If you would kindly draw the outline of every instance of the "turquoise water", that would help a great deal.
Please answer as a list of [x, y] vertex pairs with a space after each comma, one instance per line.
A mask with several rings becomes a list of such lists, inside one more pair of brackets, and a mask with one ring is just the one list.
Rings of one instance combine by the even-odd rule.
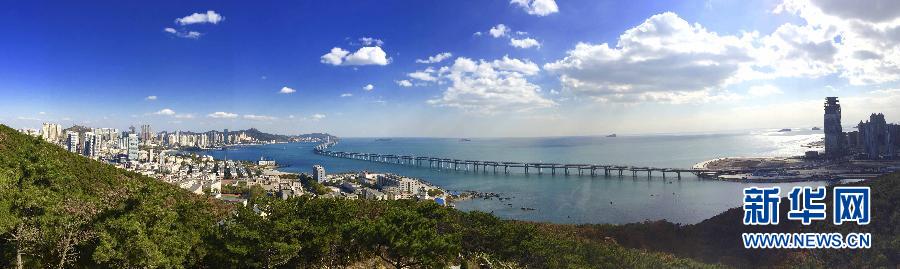
[[[692, 175], [683, 175], [682, 179], [643, 176], [605, 177], [550, 175], [547, 171], [542, 175], [504, 174], [487, 174], [388, 164], [320, 156], [313, 153], [314, 143], [292, 143], [284, 144], [234, 147], [227, 151], [229, 159], [256, 160], [263, 156], [277, 161], [283, 171], [308, 173], [315, 164], [324, 165], [327, 172], [359, 171], [364, 170], [394, 173], [423, 179], [449, 190], [466, 191], [495, 192], [512, 199], [503, 201], [480, 199], [458, 202], [457, 207], [463, 210], [479, 210], [492, 213], [503, 218], [561, 223], [625, 223], [662, 219], [685, 224], [700, 222], [729, 208], [741, 205], [741, 191], [743, 187], [779, 185], [783, 189], [798, 185], [819, 186], [827, 182], [813, 182], [774, 184], [750, 184], [697, 179]], [[806, 149], [802, 145], [822, 139], [821, 131], [798, 131], [783, 133], [767, 130], [739, 133], [651, 135], [608, 137], [491, 138], [473, 138], [469, 142], [455, 138], [392, 138], [388, 140], [371, 138], [344, 138], [333, 150], [477, 160], [570, 163], [616, 164], [678, 168], [689, 168], [696, 163], [713, 158], [736, 156], [784, 156], [801, 155]], [[218, 158], [223, 157], [224, 151], [205, 152]], [[536, 208], [532, 211], [522, 211], [522, 207]]]

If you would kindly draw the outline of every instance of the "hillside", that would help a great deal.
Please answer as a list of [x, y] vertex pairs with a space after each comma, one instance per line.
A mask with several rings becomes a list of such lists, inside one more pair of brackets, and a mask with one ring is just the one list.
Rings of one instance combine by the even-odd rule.
[[[872, 191], [871, 208], [872, 223], [863, 226], [852, 224], [834, 225], [829, 221], [817, 221], [807, 227], [796, 221], [788, 221], [786, 217], [790, 204], [788, 198], [783, 198], [779, 212], [781, 221], [777, 226], [742, 226], [743, 208], [733, 208], [714, 217], [693, 225], [679, 225], [664, 221], [658, 221], [621, 225], [542, 225], [542, 230], [566, 234], [590, 241], [603, 241], [613, 239], [624, 246], [649, 250], [667, 252], [712, 263], [721, 263], [741, 267], [791, 267], [806, 266], [830, 268], [863, 268], [884, 267], [893, 268], [900, 265], [900, 195], [900, 173], [895, 173], [860, 183], [845, 184], [870, 186]], [[852, 250], [843, 249], [783, 250], [749, 250], [744, 248], [741, 239], [741, 234], [749, 232], [800, 233], [812, 232], [821, 233], [840, 233], [859, 232], [872, 233], [873, 248]], [[829, 219], [832, 202], [831, 188], [824, 202], [828, 205]]]
[[540, 231], [535, 224], [499, 220], [490, 214], [477, 212], [466, 213], [429, 202], [344, 200], [296, 198], [285, 200], [250, 194], [253, 206], [231, 208], [211, 199], [190, 194], [175, 187], [72, 154], [39, 139], [21, 134], [5, 126], [0, 126], [0, 266], [12, 267], [19, 263], [28, 268], [56, 267], [97, 268], [170, 267], [225, 268], [319, 268], [323, 267], [388, 268], [432, 268], [461, 263], [468, 268], [481, 268], [478, 264], [490, 264], [490, 268], [561, 268], [680, 267], [695, 268], [714, 267], [666, 254], [629, 249], [607, 241], [592, 241]]

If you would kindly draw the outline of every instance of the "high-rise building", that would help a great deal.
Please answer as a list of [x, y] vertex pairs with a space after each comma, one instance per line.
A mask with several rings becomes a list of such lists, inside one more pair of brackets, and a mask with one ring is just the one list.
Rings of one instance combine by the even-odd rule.
[[71, 152], [74, 153], [78, 153], [79, 136], [77, 132], [71, 131], [67, 131], [66, 134], [66, 149]]
[[153, 135], [151, 127], [149, 124], [144, 124], [139, 128], [141, 128], [140, 139], [142, 141], [145, 143], [149, 143], [153, 140]]
[[223, 140], [224, 140], [223, 144], [229, 144], [229, 134], [228, 129], [224, 129], [223, 134]]
[[859, 123], [857, 127], [859, 132], [859, 137], [860, 143], [864, 151], [866, 158], [871, 159], [890, 159], [895, 157], [896, 153], [896, 149], [900, 144], [900, 125], [887, 123], [883, 114], [880, 113], [876, 114], [872, 113], [868, 121]]
[[63, 128], [59, 124], [53, 123], [43, 123], [41, 131], [41, 137], [46, 141], [55, 143], [63, 138]]
[[320, 165], [314, 165], [313, 168], [313, 177], [317, 182], [322, 183], [326, 180], [326, 177], [324, 168]]
[[138, 147], [139, 143], [139, 139], [137, 135], [133, 133], [129, 134], [128, 134], [126, 139], [127, 141], [127, 156], [129, 161], [137, 161], [139, 158], [139, 149]]
[[92, 158], [97, 157], [97, 153], [99, 152], [99, 145], [100, 135], [96, 134], [92, 132], [85, 132], [84, 135], [84, 140], [82, 149], [83, 155]]
[[830, 158], [838, 158], [844, 155], [844, 140], [841, 124], [841, 108], [837, 97], [826, 97], [824, 120], [825, 146], [825, 154]]

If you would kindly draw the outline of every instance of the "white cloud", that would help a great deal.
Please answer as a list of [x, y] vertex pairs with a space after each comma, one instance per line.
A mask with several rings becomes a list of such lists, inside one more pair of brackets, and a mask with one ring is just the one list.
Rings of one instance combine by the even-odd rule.
[[144, 99], [150, 101], [154, 101], [158, 99], [157, 96], [153, 95], [149, 96], [148, 96]]
[[413, 85], [411, 81], [407, 80], [399, 80], [395, 81], [399, 86], [404, 87], [412, 87]]
[[201, 23], [199, 24], [206, 23], [217, 24], [225, 19], [224, 17], [214, 11], [210, 10], [205, 13], [195, 13], [175, 20], [177, 24], [182, 25], [196, 24]]
[[415, 79], [428, 82], [434, 82], [438, 80], [439, 79], [431, 74], [435, 72], [433, 69], [429, 68], [423, 71], [417, 71], [410, 73], [407, 74], [409, 77]]
[[177, 114], [173, 117], [180, 119], [193, 119], [194, 117], [194, 115], [192, 114]]
[[368, 84], [363, 87], [363, 90], [368, 91], [370, 91], [374, 89], [375, 88], [374, 85], [370, 84]]
[[171, 116], [176, 114], [174, 110], [167, 108], [165, 108], [154, 113], [152, 114], [159, 115]]
[[295, 89], [288, 87], [284, 86], [286, 87], [281, 88], [279, 92], [279, 93], [284, 94], [288, 94], [295, 93], [296, 91]]
[[355, 52], [351, 53], [338, 47], [333, 48], [330, 52], [322, 56], [320, 61], [323, 63], [337, 66], [338, 65], [350, 66], [357, 65], [386, 65], [390, 63], [390, 58], [388, 58], [386, 53], [378, 45], [373, 47], [363, 47]]
[[555, 0], [511, 0], [510, 3], [515, 4], [522, 8], [529, 14], [539, 16], [546, 16], [550, 14], [558, 12], [558, 7]]
[[440, 77], [449, 81], [451, 85], [444, 91], [441, 97], [426, 101], [431, 105], [458, 108], [469, 112], [491, 114], [503, 111], [519, 112], [539, 108], [555, 107], [556, 103], [539, 95], [540, 87], [526, 80], [525, 74], [518, 72], [518, 68], [503, 69], [496, 67], [497, 63], [526, 63], [526, 61], [504, 57], [506, 59], [490, 62], [482, 60], [476, 61], [462, 57], [458, 57], [451, 67], [441, 68], [447, 72]]
[[498, 24], [489, 30], [489, 34], [495, 38], [503, 37], [504, 36], [508, 35], [508, 34], [510, 30], [506, 25], [502, 24]]
[[801, 59], [808, 59], [819, 75], [836, 73], [853, 85], [868, 85], [900, 81], [900, 11], [897, 7], [900, 2], [883, 0], [873, 0], [840, 2], [829, 0], [786, 0], [774, 10], [774, 13], [787, 13], [797, 15], [805, 21], [805, 25], [799, 26], [788, 24], [781, 26], [786, 29], [784, 36], [792, 40], [807, 41], [799, 44], [791, 43], [786, 44], [794, 51], [803, 51]]
[[239, 117], [238, 116], [238, 115], [233, 113], [223, 112], [219, 111], [221, 112], [215, 112], [207, 115], [208, 117], [215, 118], [220, 118], [224, 119], [225, 118], [230, 119]]
[[522, 60], [514, 58], [509, 58], [507, 54], [502, 58], [491, 62], [491, 66], [498, 70], [518, 72], [527, 75], [534, 75], [538, 73], [541, 69], [536, 64], [528, 60]]
[[276, 117], [261, 115], [246, 114], [242, 116], [245, 119], [257, 121], [268, 121], [277, 119]]
[[753, 86], [748, 89], [748, 94], [755, 97], [762, 97], [784, 93], [778, 87], [768, 84], [765, 85], [761, 85]]
[[533, 47], [539, 48], [541, 47], [541, 43], [536, 40], [532, 38], [527, 38], [521, 39], [511, 38], [510, 41], [510, 45], [514, 47], [521, 48], [525, 48], [525, 49]]
[[179, 31], [173, 28], [165, 28], [164, 31], [173, 35], [181, 38], [196, 39], [200, 38], [203, 34], [195, 31]]
[[383, 45], [384, 43], [382, 40], [374, 38], [368, 37], [363, 37], [358, 40], [363, 44], [363, 45], [368, 46], [374, 45], [379, 47]]
[[339, 96], [341, 97], [351, 97], [354, 95], [351, 93], [344, 93]]
[[326, 118], [326, 116], [325, 114], [321, 114], [318, 113], [311, 115], [309, 118], [314, 121], [322, 120], [322, 119]]
[[721, 90], [721, 86], [733, 81], [743, 70], [749, 69], [752, 62], [751, 33], [742, 37], [732, 36], [721, 36], [704, 28], [698, 24], [690, 24], [673, 13], [667, 12], [650, 17], [641, 24], [623, 33], [615, 47], [604, 44], [579, 43], [565, 58], [544, 65], [544, 69], [558, 74], [563, 87], [578, 95], [605, 102], [657, 102], [672, 103], [703, 102], [735, 99], [735, 95]]
[[429, 64], [438, 63], [452, 57], [452, 53], [448, 52], [444, 52], [433, 56], [431, 56], [426, 59], [416, 59], [416, 63], [420, 63]]

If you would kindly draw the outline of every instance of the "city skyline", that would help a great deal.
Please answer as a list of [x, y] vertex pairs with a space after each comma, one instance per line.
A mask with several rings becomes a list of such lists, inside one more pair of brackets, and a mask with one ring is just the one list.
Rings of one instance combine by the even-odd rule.
[[[42, 122], [120, 128], [150, 124], [154, 132], [164, 130], [198, 131], [257, 128], [265, 132], [283, 134], [325, 132], [341, 136], [438, 136], [447, 137], [596, 135], [634, 133], [712, 132], [754, 128], [779, 128], [822, 125], [821, 100], [826, 96], [841, 96], [844, 126], [851, 126], [878, 111], [895, 120], [900, 114], [900, 58], [900, 8], [893, 2], [871, 1], [867, 4], [820, 1], [766, 1], [747, 3], [696, 1], [675, 4], [659, 3], [632, 6], [604, 1], [511, 1], [349, 3], [289, 3], [241, 5], [234, 2], [208, 3], [181, 2], [149, 8], [129, 3], [66, 3], [52, 6], [25, 2], [10, 8], [0, 20], [10, 26], [0, 31], [10, 41], [0, 45], [0, 122], [16, 128], [40, 128]], [[884, 7], [872, 10], [853, 7], [878, 5]]]

